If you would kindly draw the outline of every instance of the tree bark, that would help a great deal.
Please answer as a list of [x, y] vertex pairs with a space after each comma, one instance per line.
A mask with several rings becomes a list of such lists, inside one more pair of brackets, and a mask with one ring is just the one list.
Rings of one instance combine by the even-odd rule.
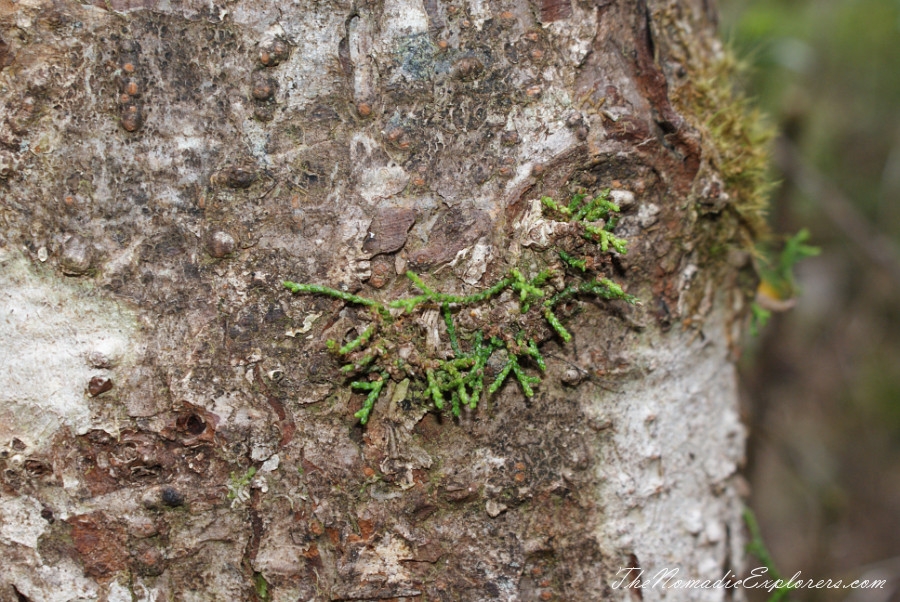
[[[749, 226], [726, 189], [703, 105], [690, 102], [699, 80], [720, 57], [713, 10], [705, 0], [374, 0], [277, 3], [132, 0], [63, 1], [0, 0], [0, 221], [0, 385], [0, 547], [4, 556], [0, 600], [14, 600], [725, 600], [740, 592], [617, 588], [621, 568], [679, 569], [679, 577], [714, 579], [743, 566], [740, 481], [744, 431], [739, 421], [733, 358], [752, 278], [742, 244]], [[546, 323], [534, 324], [547, 370], [531, 398], [514, 379], [457, 419], [421, 396], [421, 383], [385, 368], [382, 392], [365, 427], [354, 417], [367, 395], [351, 388], [326, 340], [349, 341], [376, 318], [363, 306], [325, 295], [291, 295], [282, 280], [316, 284], [386, 302], [418, 294], [403, 273], [411, 269], [440, 290], [463, 296], [482, 291], [517, 267], [528, 271], [553, 253], [528, 249], [526, 219], [542, 219], [535, 198], [566, 200], [581, 189], [593, 197], [608, 187], [622, 208], [614, 234], [628, 240], [628, 253], [596, 253], [594, 271], [623, 285], [642, 304], [582, 297], [559, 310], [573, 341], [566, 343]], [[412, 372], [449, 355], [447, 330], [436, 307], [390, 320], [427, 344], [413, 350]], [[511, 337], [511, 292], [459, 312], [460, 327]]]

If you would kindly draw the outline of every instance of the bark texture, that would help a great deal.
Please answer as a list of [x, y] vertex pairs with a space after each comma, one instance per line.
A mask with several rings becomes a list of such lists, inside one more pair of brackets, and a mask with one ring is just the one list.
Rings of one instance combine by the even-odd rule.
[[[730, 207], [700, 115], [674, 101], [716, 57], [714, 13], [701, 0], [332, 0], [287, 2], [164, 0], [0, 1], [0, 362], [0, 547], [3, 555], [0, 600], [631, 600], [724, 600], [725, 591], [614, 590], [621, 567], [679, 568], [681, 577], [716, 578], [743, 562], [738, 469], [744, 449], [731, 358], [746, 299], [739, 282], [747, 258], [727, 247], [741, 232], [740, 212]], [[292, 296], [279, 285], [283, 279], [320, 284], [383, 299], [410, 294], [407, 268], [460, 295], [482, 290], [523, 259], [521, 225], [536, 198], [609, 188], [624, 202], [616, 234], [630, 240], [629, 254], [608, 259], [601, 269], [644, 301], [640, 307], [588, 300], [570, 318], [571, 344], [545, 332], [546, 377], [530, 399], [511, 381], [487, 403], [455, 420], [418, 404], [389, 404], [400, 383], [392, 379], [365, 428], [353, 418], [364, 396], [350, 391], [325, 343], [364, 326], [366, 312], [328, 296]], [[411, 327], [439, 333], [435, 312]]]

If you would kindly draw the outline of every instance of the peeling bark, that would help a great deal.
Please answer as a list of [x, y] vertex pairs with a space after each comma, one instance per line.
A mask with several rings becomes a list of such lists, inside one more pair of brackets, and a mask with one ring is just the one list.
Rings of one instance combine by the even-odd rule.
[[[301, 3], [22, 0], [0, 3], [0, 248], [0, 547], [4, 555], [0, 600], [633, 600], [731, 599], [724, 591], [614, 590], [621, 567], [679, 568], [683, 577], [716, 578], [743, 565], [740, 481], [744, 434], [737, 415], [733, 356], [745, 310], [747, 263], [740, 252], [716, 254], [710, 241], [733, 245], [742, 224], [724, 201], [711, 210], [698, 199], [718, 181], [699, 116], [671, 98], [718, 54], [713, 11], [701, 0], [451, 0], [322, 1]], [[548, 373], [532, 399], [510, 382], [487, 403], [457, 420], [403, 400], [401, 380], [389, 380], [367, 427], [353, 421], [364, 397], [350, 390], [324, 342], [363, 330], [366, 313], [333, 297], [289, 295], [280, 281], [310, 282], [385, 300], [409, 294], [405, 269], [425, 271], [456, 295], [483, 290], [529, 254], [525, 224], [534, 199], [613, 188], [623, 210], [615, 233], [630, 240], [629, 252], [601, 265], [644, 304], [590, 301], [569, 316], [573, 342], [565, 346], [549, 329], [542, 345]], [[437, 312], [409, 328], [441, 328]]]

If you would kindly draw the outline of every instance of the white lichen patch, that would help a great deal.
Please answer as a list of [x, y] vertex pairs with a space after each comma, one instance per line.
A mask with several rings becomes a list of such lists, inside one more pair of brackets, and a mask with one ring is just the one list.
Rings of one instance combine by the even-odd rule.
[[51, 565], [44, 564], [37, 550], [39, 540], [49, 523], [41, 516], [42, 506], [38, 500], [29, 496], [5, 497], [0, 493], [0, 552], [7, 557], [16, 558], [16, 562], [5, 563], [0, 575], [0, 591], [7, 591], [12, 584], [20, 594], [31, 600], [43, 600], [51, 602], [63, 602], [80, 599], [96, 599], [96, 584], [84, 577], [80, 568], [71, 560], [63, 559]]
[[564, 58], [568, 64], [579, 64], [585, 59], [591, 48], [591, 44], [598, 26], [598, 10], [591, 8], [583, 7], [578, 3], [571, 4], [573, 14], [567, 19], [563, 19], [542, 25], [553, 37], [559, 38], [558, 47], [568, 55]]
[[424, 312], [417, 318], [416, 322], [420, 327], [424, 329], [426, 337], [426, 348], [430, 354], [436, 354], [441, 347], [441, 341], [439, 329], [440, 317], [437, 310], [429, 310]]
[[52, 565], [41, 564], [35, 553], [35, 569], [30, 569], [23, 562], [4, 568], [11, 572], [3, 577], [7, 582], [15, 584], [16, 589], [28, 600], [40, 600], [44, 602], [70, 602], [76, 600], [98, 600], [98, 588], [95, 582], [86, 578], [82, 574], [82, 570], [72, 559], [64, 558]]
[[486, 511], [491, 518], [495, 518], [505, 511], [508, 507], [504, 504], [500, 503], [492, 499], [486, 500], [485, 507]]
[[493, 256], [493, 247], [482, 240], [477, 242], [474, 246], [461, 250], [450, 264], [461, 279], [468, 284], [475, 285], [480, 282], [487, 269], [487, 266]]
[[635, 201], [635, 196], [633, 192], [626, 190], [611, 190], [610, 195], [610, 200], [624, 210], [633, 205]]
[[92, 417], [92, 400], [86, 390], [93, 376], [106, 376], [115, 383], [124, 382], [126, 371], [138, 354], [139, 336], [136, 315], [124, 306], [101, 296], [80, 280], [37, 274], [20, 253], [0, 249], [0, 363], [4, 368], [0, 373], [0, 442], [5, 444], [15, 436], [28, 446], [29, 451], [47, 444], [60, 427], [67, 426], [80, 435], [91, 429], [108, 427]]
[[490, 8], [485, 0], [469, 0], [469, 13], [472, 18], [474, 26], [480, 31], [486, 21], [492, 17], [491, 9]]
[[42, 509], [40, 503], [35, 499], [29, 496], [19, 496], [21, 497], [0, 499], [0, 543], [5, 544], [16, 543], [33, 549], [37, 547], [39, 538], [44, 532], [47, 523], [41, 516]]
[[495, 454], [490, 450], [486, 448], [479, 448], [473, 452], [472, 471], [473, 475], [488, 476], [502, 469], [507, 463], [508, 459]]
[[655, 224], [658, 220], [658, 216], [661, 210], [657, 204], [650, 203], [645, 205], [641, 205], [638, 210], [638, 222], [642, 228], [646, 228]]
[[385, 577], [388, 584], [407, 583], [410, 579], [410, 575], [401, 562], [415, 558], [409, 547], [401, 538], [386, 534], [382, 540], [371, 549], [364, 550], [360, 555], [357, 565], [361, 570], [361, 575], [363, 579], [376, 577], [380, 579]]
[[311, 544], [299, 545], [293, 540], [290, 533], [292, 525], [271, 525], [262, 537], [259, 545], [259, 549], [252, 563], [253, 568], [270, 578], [277, 575], [291, 576], [300, 573], [303, 569], [305, 562], [303, 554], [309, 550]]
[[423, 3], [419, 0], [386, 0], [383, 5], [382, 35], [386, 38], [397, 38], [406, 35], [426, 32], [428, 27], [428, 18]]
[[516, 238], [522, 246], [543, 250], [549, 247], [561, 233], [571, 229], [568, 223], [545, 219], [540, 199], [532, 199], [528, 209], [514, 227], [517, 234]]
[[322, 315], [321, 311], [316, 313], [310, 313], [304, 317], [303, 324], [301, 328], [286, 331], [284, 336], [295, 337], [300, 334], [304, 334], [308, 332], [312, 329], [314, 322]]
[[374, 43], [371, 23], [366, 20], [354, 17], [347, 26], [350, 60], [353, 66], [353, 80], [354, 98], [359, 104], [376, 97], [377, 69], [372, 57], [372, 48]]
[[[615, 550], [621, 566], [628, 566], [632, 553], [648, 576], [664, 568], [679, 569], [679, 578], [717, 578], [743, 555], [740, 542], [742, 502], [736, 477], [741, 461], [745, 434], [735, 402], [726, 404], [722, 400], [737, 400], [735, 366], [729, 362], [727, 346], [714, 341], [724, 341], [722, 311], [712, 313], [704, 324], [705, 342], [690, 331], [675, 331], [646, 340], [632, 361], [641, 367], [640, 376], [621, 384], [615, 396], [629, 403], [612, 403], [603, 393], [584, 408], [589, 416], [611, 422], [609, 446], [599, 450], [597, 498], [604, 508], [604, 519], [598, 524], [596, 535], [605, 549]], [[661, 589], [644, 590], [644, 600], [726, 600], [725, 590], [684, 590], [673, 595]], [[626, 600], [625, 590], [614, 600]], [[613, 581], [615, 570], [608, 577]]]
[[368, 202], [390, 197], [404, 190], [409, 182], [410, 176], [402, 167], [395, 165], [367, 168], [360, 174], [358, 190], [359, 194]]

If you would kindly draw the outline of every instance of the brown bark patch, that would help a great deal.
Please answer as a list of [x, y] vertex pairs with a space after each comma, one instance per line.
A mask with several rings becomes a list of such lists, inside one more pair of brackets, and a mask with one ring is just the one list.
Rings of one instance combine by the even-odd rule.
[[572, 13], [571, 0], [541, 0], [541, 23], [547, 23], [564, 19], [570, 17]]
[[124, 569], [127, 565], [128, 554], [125, 545], [125, 536], [122, 530], [101, 513], [93, 513], [84, 515], [74, 516], [67, 521], [72, 527], [71, 537], [75, 548], [84, 566], [85, 574], [93, 577], [104, 578]]
[[4, 40], [0, 37], [0, 71], [13, 63], [15, 57], [11, 50], [10, 45]]
[[372, 220], [363, 245], [363, 251], [372, 255], [397, 251], [406, 243], [408, 231], [415, 222], [415, 212], [411, 209], [393, 207], [380, 210]]
[[487, 213], [479, 210], [461, 211], [446, 214], [438, 219], [430, 235], [427, 245], [410, 256], [411, 267], [415, 269], [421, 269], [448, 262], [456, 256], [458, 252], [471, 245], [490, 231], [491, 221]]

